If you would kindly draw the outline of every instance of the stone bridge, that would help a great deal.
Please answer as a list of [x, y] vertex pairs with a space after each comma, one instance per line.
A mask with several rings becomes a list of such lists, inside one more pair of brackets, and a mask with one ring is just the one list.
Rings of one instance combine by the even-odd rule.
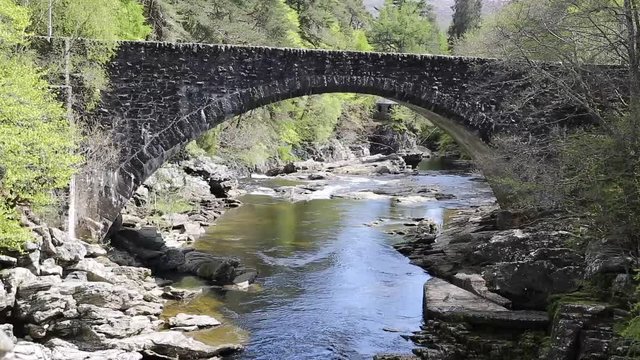
[[423, 113], [435, 124], [447, 132], [473, 156], [490, 153], [486, 143], [496, 131], [526, 132], [537, 122], [559, 119], [576, 110], [559, 105], [556, 112], [535, 112], [540, 104], [548, 104], [553, 94], [525, 94], [528, 101], [516, 108], [505, 105], [505, 98], [527, 91], [527, 74], [511, 70], [500, 60], [442, 56], [314, 50], [196, 44], [177, 44], [154, 42], [122, 42], [108, 69], [109, 89], [103, 93], [98, 108], [87, 117], [93, 124], [97, 122], [112, 133], [119, 161], [96, 168], [85, 168], [78, 174], [72, 222], [77, 224], [80, 237], [89, 231], [104, 235], [136, 188], [185, 145], [227, 119], [255, 108], [282, 100], [306, 95], [337, 92], [372, 94], [395, 100]]

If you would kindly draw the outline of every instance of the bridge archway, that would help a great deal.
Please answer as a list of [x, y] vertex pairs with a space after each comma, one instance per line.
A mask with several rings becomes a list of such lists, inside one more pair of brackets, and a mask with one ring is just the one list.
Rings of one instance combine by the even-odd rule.
[[79, 235], [104, 235], [135, 190], [166, 161], [185, 145], [229, 118], [271, 103], [301, 96], [336, 92], [368, 94], [392, 99], [424, 115], [449, 134], [473, 157], [490, 153], [484, 141], [489, 139], [499, 118], [503, 123], [505, 115], [500, 111], [500, 100], [515, 88], [504, 85], [484, 93], [473, 90], [475, 85], [490, 83], [492, 71], [500, 68], [502, 62], [497, 60], [440, 56], [272, 48], [147, 42], [121, 42], [116, 56], [109, 67], [109, 89], [103, 93], [99, 107], [89, 118], [109, 131], [120, 154], [118, 163], [98, 168], [84, 168], [78, 176], [75, 210]]

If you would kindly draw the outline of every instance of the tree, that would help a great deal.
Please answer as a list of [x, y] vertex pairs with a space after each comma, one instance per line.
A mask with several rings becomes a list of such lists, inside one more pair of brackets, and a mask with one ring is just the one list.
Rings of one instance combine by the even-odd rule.
[[425, 52], [436, 53], [442, 53], [439, 31], [435, 22], [430, 15], [425, 13], [425, 2], [417, 0], [405, 0], [397, 2], [391, 0], [387, 0], [384, 6], [380, 11], [379, 17], [373, 23], [370, 33], [370, 38], [371, 42], [378, 51], [392, 52], [406, 52], [421, 53]]
[[26, 29], [30, 26], [29, 10], [16, 4], [13, 0], [0, 0], [0, 82], [0, 166], [4, 173], [0, 181], [0, 250], [19, 250], [23, 242], [29, 238], [30, 234], [20, 227], [19, 217], [15, 208], [20, 205], [43, 205], [51, 201], [53, 191], [65, 188], [68, 184], [75, 165], [80, 161], [75, 155], [74, 132], [65, 116], [64, 108], [55, 98], [30, 53], [19, 50], [21, 46], [27, 45]]
[[478, 28], [480, 25], [482, 8], [482, 4], [481, 0], [455, 0], [452, 10], [454, 10], [452, 22], [448, 30], [449, 43], [454, 44], [456, 40], [460, 39], [463, 35], [471, 30]]

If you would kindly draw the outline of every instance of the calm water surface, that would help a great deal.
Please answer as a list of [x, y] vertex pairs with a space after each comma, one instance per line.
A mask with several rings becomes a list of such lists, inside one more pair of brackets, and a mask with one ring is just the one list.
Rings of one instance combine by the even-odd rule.
[[[418, 329], [421, 323], [422, 286], [429, 276], [392, 248], [392, 244], [402, 239], [384, 232], [390, 227], [399, 225], [408, 218], [427, 217], [441, 224], [447, 216], [447, 209], [493, 202], [492, 195], [487, 185], [468, 176], [453, 175], [435, 171], [425, 171], [420, 176], [376, 178], [375, 182], [361, 178], [341, 178], [335, 182], [333, 190], [394, 186], [400, 182], [439, 187], [443, 193], [456, 194], [456, 199], [443, 202], [432, 201], [404, 206], [391, 199], [371, 200], [320, 199], [294, 203], [263, 195], [247, 195], [241, 199], [245, 205], [227, 212], [196, 244], [196, 248], [220, 255], [237, 257], [248, 267], [257, 269], [259, 274], [258, 284], [248, 292], [210, 289], [186, 310], [210, 313], [233, 325], [197, 334], [200, 339], [244, 340], [247, 347], [239, 359], [369, 359], [378, 352], [410, 352], [413, 345], [399, 336]], [[365, 225], [380, 219], [384, 220], [382, 226], [374, 227]], [[265, 179], [259, 186], [273, 186]], [[186, 311], [182, 306], [174, 311]]]

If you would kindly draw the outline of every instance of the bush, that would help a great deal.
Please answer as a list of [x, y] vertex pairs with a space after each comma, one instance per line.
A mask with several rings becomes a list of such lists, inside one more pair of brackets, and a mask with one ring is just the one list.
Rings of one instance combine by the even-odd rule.
[[5, 253], [22, 252], [24, 244], [32, 237], [31, 233], [25, 228], [20, 225], [19, 216], [15, 209], [9, 209], [5, 204], [0, 204], [0, 253]]
[[28, 10], [8, 0], [0, 0], [0, 19], [4, 20], [0, 27], [0, 169], [2, 169], [0, 179], [0, 251], [21, 249], [22, 245], [30, 236], [29, 232], [21, 227], [17, 210], [17, 205], [45, 205], [51, 202], [53, 191], [64, 188], [68, 185], [75, 166], [81, 159], [75, 153], [74, 132], [65, 116], [63, 107], [50, 92], [48, 83], [42, 79], [43, 72], [35, 65], [34, 59], [27, 53], [19, 52], [17, 45], [25, 45], [25, 30], [30, 23]]

